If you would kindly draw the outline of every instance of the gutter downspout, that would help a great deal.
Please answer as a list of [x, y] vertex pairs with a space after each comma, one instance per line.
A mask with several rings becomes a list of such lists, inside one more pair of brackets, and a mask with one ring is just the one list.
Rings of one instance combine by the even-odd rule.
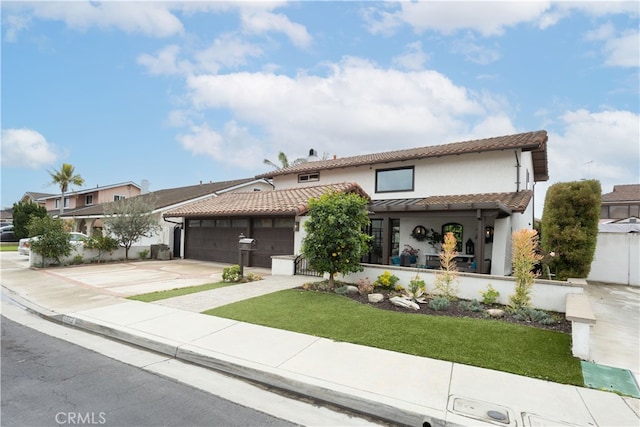
[[516, 183], [517, 189], [516, 187], [516, 192], [519, 192], [520, 190], [520, 183], [521, 185], [520, 178], [520, 171], [521, 165], [518, 157], [518, 153], [517, 150], [514, 150], [514, 154], [516, 159], [516, 168], [517, 174], [516, 179]]

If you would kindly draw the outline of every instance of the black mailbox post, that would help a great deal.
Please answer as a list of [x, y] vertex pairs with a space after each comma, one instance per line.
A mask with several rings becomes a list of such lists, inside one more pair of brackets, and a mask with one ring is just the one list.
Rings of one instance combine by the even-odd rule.
[[240, 273], [241, 277], [244, 277], [243, 270], [244, 265], [243, 264], [244, 253], [252, 251], [256, 249], [256, 245], [257, 243], [255, 239], [246, 237], [241, 233], [238, 237], [239, 237], [239, 261]]

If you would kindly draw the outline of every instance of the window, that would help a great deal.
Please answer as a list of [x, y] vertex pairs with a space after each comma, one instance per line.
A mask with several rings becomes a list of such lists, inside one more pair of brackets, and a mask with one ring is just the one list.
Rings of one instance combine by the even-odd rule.
[[319, 181], [319, 172], [313, 172], [311, 173], [298, 175], [298, 183]]
[[187, 227], [190, 228], [200, 228], [201, 226], [201, 220], [187, 220]]
[[253, 220], [254, 229], [255, 228], [269, 228], [273, 227], [273, 219], [271, 218], [257, 218]]
[[294, 218], [275, 218], [274, 221], [274, 227], [283, 228], [293, 228], [294, 226]]
[[447, 232], [452, 232], [457, 242], [455, 250], [460, 253], [462, 250], [463, 226], [457, 223], [447, 223], [442, 226], [442, 232], [443, 240]]
[[414, 187], [414, 167], [407, 167], [409, 168], [391, 169], [381, 169], [376, 171], [376, 193], [385, 192], [413, 191]]
[[[59, 209], [60, 207], [60, 199], [55, 199], [54, 203], [54, 207], [55, 209]], [[64, 200], [64, 207], [67, 208], [69, 207], [69, 198], [65, 197]]]
[[91, 194], [85, 196], [85, 205], [92, 205], [93, 203], [93, 195]]
[[118, 201], [126, 199], [126, 196], [122, 195], [114, 195], [113, 201]]

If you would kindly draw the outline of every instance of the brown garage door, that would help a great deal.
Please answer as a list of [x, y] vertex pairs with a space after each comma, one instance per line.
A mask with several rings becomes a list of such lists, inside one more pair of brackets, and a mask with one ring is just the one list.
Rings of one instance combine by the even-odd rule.
[[294, 255], [294, 217], [291, 218], [254, 218], [252, 221], [252, 233], [251, 237], [257, 240], [256, 250], [251, 253], [251, 259], [252, 265], [262, 267], [271, 268], [271, 256], [276, 255]]
[[238, 236], [242, 233], [247, 237], [255, 238], [257, 242], [256, 250], [251, 252], [248, 265], [262, 267], [271, 268], [271, 255], [288, 255], [294, 253], [294, 218], [283, 218], [255, 218], [251, 220], [247, 218], [223, 219], [190, 219], [186, 222], [185, 245], [185, 258], [219, 262], [233, 264], [238, 264]]
[[186, 224], [185, 247], [185, 258], [219, 262], [223, 263], [238, 264], [238, 236], [242, 233], [246, 233], [248, 228], [249, 223], [248, 219], [188, 219]]

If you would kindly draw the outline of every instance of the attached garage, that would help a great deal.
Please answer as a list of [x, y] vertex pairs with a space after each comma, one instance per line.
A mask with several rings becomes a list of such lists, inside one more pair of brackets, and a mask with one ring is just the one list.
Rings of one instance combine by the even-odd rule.
[[257, 243], [255, 251], [251, 252], [248, 265], [267, 268], [271, 268], [271, 256], [294, 254], [294, 217], [261, 217], [259, 218], [209, 218], [187, 219], [185, 231], [185, 258], [233, 264], [239, 263], [238, 242], [240, 234], [256, 239]]
[[188, 204], [164, 214], [165, 218], [184, 218], [184, 258], [235, 264], [239, 261], [238, 243], [240, 233], [257, 241], [256, 250], [252, 251], [247, 265], [267, 268], [271, 268], [271, 257], [275, 255], [292, 255], [296, 253], [295, 242], [295, 226], [300, 216], [307, 212], [309, 199], [316, 198], [329, 191], [355, 191], [364, 194], [358, 185], [351, 183], [321, 185], [279, 190], [240, 193], [227, 193], [205, 200]]

